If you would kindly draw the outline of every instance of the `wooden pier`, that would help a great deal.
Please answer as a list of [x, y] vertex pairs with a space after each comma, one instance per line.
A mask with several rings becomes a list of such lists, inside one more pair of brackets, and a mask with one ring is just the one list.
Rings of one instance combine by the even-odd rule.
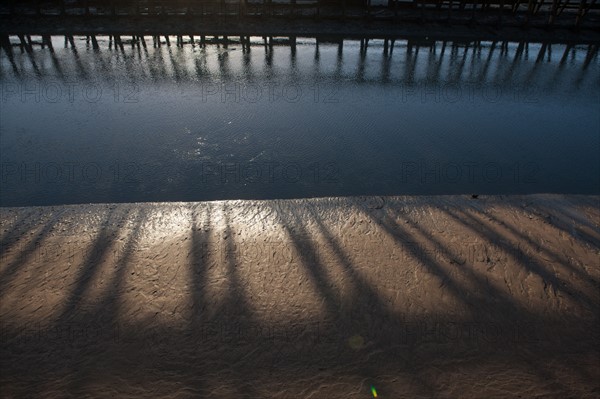
[[36, 0], [10, 0], [0, 3], [0, 18], [8, 19], [17, 17], [35, 19], [70, 17], [83, 17], [91, 24], [97, 18], [117, 18], [121, 17], [136, 18], [173, 17], [192, 20], [198, 23], [217, 20], [223, 23], [241, 22], [259, 22], [269, 19], [292, 21], [317, 20], [385, 22], [393, 24], [418, 23], [471, 24], [501, 26], [540, 27], [598, 27], [600, 22], [600, 4], [595, 0], [367, 0], [179, 0], [172, 1], [158, 0], [54, 0], [50, 1]]

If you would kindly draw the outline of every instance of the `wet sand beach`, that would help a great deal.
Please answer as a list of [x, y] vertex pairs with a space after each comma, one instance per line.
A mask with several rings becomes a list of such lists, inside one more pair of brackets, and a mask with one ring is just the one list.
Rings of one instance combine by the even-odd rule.
[[381, 398], [414, 398], [597, 397], [600, 393], [599, 313], [600, 297], [600, 198], [596, 196], [553, 195], [504, 196], [356, 197], [288, 200], [74, 205], [42, 207], [1, 208], [0, 319], [1, 330], [0, 383], [3, 398], [53, 397], [369, 398], [373, 386]]

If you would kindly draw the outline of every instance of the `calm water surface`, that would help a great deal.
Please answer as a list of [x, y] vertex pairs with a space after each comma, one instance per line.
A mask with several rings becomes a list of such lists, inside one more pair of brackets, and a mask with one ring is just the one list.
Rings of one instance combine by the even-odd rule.
[[55, 52], [35, 46], [31, 55], [14, 46], [14, 57], [0, 53], [1, 100], [0, 104], [1, 206], [17, 206], [108, 202], [175, 201], [256, 198], [291, 198], [325, 196], [425, 194], [600, 193], [600, 61], [587, 56], [587, 46], [577, 46], [564, 57], [565, 46], [555, 44], [538, 59], [541, 44], [499, 46], [484, 42], [481, 47], [451, 42], [412, 46], [398, 39], [391, 54], [383, 54], [383, 41], [371, 40], [366, 54], [361, 54], [359, 41], [315, 45], [315, 39], [299, 39], [295, 55], [288, 46], [276, 44], [270, 51], [257, 42], [248, 53], [238, 44], [176, 47], [174, 36], [170, 46], [138, 48], [126, 41], [123, 49], [108, 48], [108, 39], [100, 40], [100, 50], [93, 50], [84, 38], [76, 38], [76, 50], [63, 47], [63, 38], [55, 37]]

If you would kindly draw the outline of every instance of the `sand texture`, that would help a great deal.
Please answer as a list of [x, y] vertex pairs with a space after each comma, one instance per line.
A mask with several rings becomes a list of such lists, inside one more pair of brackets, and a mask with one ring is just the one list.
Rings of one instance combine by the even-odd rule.
[[370, 398], [373, 385], [381, 398], [531, 398], [600, 397], [600, 264], [600, 197], [592, 196], [532, 195], [516, 196], [357, 197], [294, 200], [82, 205], [32, 208], [0, 208], [0, 327], [0, 396], [4, 398], [30, 397], [183, 398]]

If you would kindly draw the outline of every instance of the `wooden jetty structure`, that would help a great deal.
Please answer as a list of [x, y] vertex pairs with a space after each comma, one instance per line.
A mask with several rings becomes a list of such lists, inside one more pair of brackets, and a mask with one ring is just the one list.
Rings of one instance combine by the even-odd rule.
[[585, 68], [596, 59], [600, 42], [600, 10], [595, 0], [315, 0], [141, 0], [10, 0], [0, 4], [0, 48], [11, 57], [16, 47], [29, 54], [38, 45], [53, 52], [52, 36], [63, 36], [65, 45], [76, 51], [76, 37], [86, 37], [86, 46], [99, 51], [102, 45], [123, 51], [125, 43], [138, 48], [193, 45], [204, 46], [211, 43], [226, 46], [232, 43], [240, 46], [245, 53], [253, 48], [252, 37], [259, 37], [261, 45], [269, 55], [274, 46], [287, 45], [295, 55], [298, 38], [315, 37], [317, 55], [320, 43], [338, 44], [340, 55], [346, 40], [360, 41], [360, 54], [366, 54], [370, 41], [381, 40], [383, 54], [390, 57], [398, 43], [405, 41], [408, 53], [426, 51], [443, 56], [449, 47], [454, 51], [464, 42], [465, 58], [469, 51], [481, 53], [482, 43], [492, 43], [490, 57], [494, 51], [508, 53], [508, 43], [519, 43], [513, 55], [515, 62], [529, 52], [529, 43], [542, 43], [535, 49], [538, 62], [561, 52], [562, 64], [577, 51], [585, 51]]
[[241, 20], [246, 22], [263, 23], [267, 20], [290, 20], [294, 21], [317, 20], [386, 22], [397, 24], [430, 22], [452, 24], [472, 24], [502, 26], [541, 27], [597, 27], [600, 20], [600, 4], [595, 0], [174, 0], [170, 1], [162, 0], [9, 0], [0, 3], [0, 18], [6, 19], [15, 18], [46, 18], [86, 17], [88, 21], [98, 18], [137, 18], [174, 17], [192, 19], [197, 21], [206, 20], [230, 23]]

